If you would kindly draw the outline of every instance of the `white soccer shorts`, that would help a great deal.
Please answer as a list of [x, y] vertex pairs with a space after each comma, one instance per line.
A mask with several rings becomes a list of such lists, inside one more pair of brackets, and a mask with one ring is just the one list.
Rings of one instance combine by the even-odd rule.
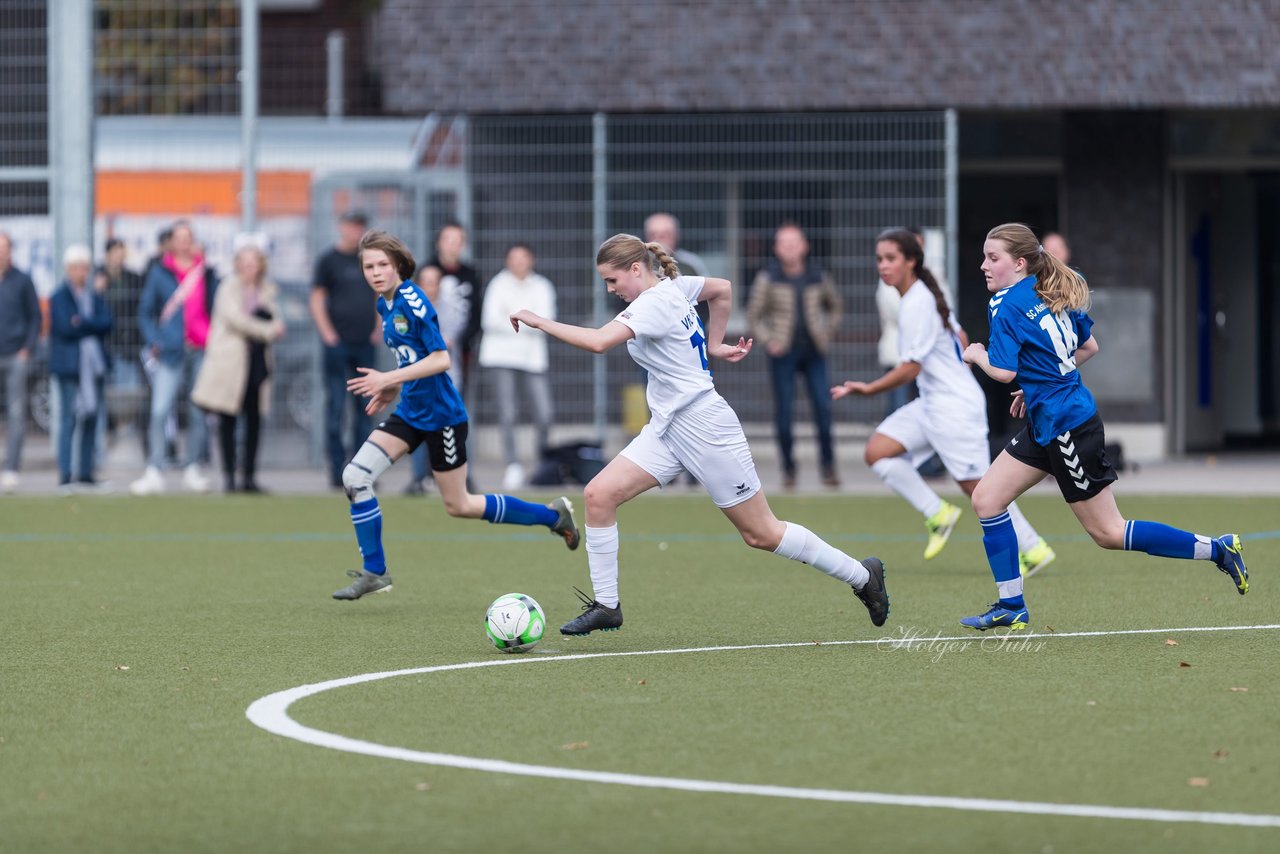
[[929, 413], [921, 397], [892, 412], [874, 431], [897, 441], [906, 448], [912, 465], [919, 465], [935, 451], [950, 475], [958, 481], [978, 480], [990, 466], [990, 452], [985, 412], [975, 417], [975, 413]]
[[686, 469], [706, 488], [716, 505], [723, 509], [742, 503], [760, 491], [760, 483], [749, 447], [738, 418], [726, 401], [717, 394], [713, 393], [689, 408], [677, 413], [661, 437], [650, 423], [621, 451], [622, 455], [653, 476], [662, 487]]

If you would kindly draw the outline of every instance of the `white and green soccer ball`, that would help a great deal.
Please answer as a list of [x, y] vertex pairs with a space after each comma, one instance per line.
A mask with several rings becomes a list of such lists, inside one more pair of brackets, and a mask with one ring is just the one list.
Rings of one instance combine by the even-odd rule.
[[485, 623], [486, 635], [498, 650], [510, 653], [527, 651], [539, 642], [545, 631], [545, 617], [540, 605], [530, 596], [519, 593], [509, 593], [499, 597], [488, 608]]

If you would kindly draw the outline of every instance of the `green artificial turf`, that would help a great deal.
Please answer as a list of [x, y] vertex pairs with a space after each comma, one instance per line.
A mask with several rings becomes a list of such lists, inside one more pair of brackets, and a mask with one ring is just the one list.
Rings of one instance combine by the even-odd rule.
[[[561, 638], [554, 628], [578, 613], [571, 585], [590, 590], [584, 551], [570, 553], [546, 531], [449, 519], [436, 500], [385, 499], [384, 533], [395, 591], [351, 604], [328, 598], [359, 560], [341, 498], [65, 499], [6, 501], [0, 506], [0, 851], [858, 850], [1277, 850], [1280, 829], [837, 803], [685, 792], [485, 773], [345, 753], [269, 735], [244, 717], [254, 699], [288, 688], [363, 673], [512, 658], [490, 648], [481, 625], [485, 606], [502, 592], [528, 592], [548, 610], [552, 632], [512, 665], [404, 676], [328, 691], [296, 702], [290, 715], [308, 727], [386, 745], [555, 767], [789, 787], [1280, 815], [1280, 688], [1275, 677], [1280, 631], [1060, 636], [1072, 632], [1280, 623], [1270, 576], [1280, 550], [1280, 500], [1122, 497], [1124, 512], [1206, 533], [1243, 532], [1255, 589], [1243, 598], [1211, 564], [1102, 551], [1089, 542], [1059, 499], [1027, 498], [1023, 509], [1058, 551], [1057, 563], [1027, 584], [1033, 639], [1001, 642], [988, 635], [961, 636], [958, 617], [982, 611], [995, 593], [971, 512], [939, 559], [922, 562], [923, 528], [911, 510], [894, 498], [776, 498], [774, 509], [857, 556], [877, 554], [886, 561], [893, 613], [883, 630], [874, 629], [849, 590], [807, 567], [748, 549], [705, 496], [660, 496], [638, 500], [621, 511], [623, 630], [584, 638]], [[556, 654], [797, 643], [803, 646], [554, 661]], [[909, 646], [831, 641], [915, 638]]]

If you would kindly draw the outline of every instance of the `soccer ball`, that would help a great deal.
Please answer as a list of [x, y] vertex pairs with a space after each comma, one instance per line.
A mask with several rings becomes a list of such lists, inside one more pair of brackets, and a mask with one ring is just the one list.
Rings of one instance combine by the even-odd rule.
[[485, 623], [486, 635], [498, 650], [510, 653], [527, 651], [539, 642], [545, 630], [545, 617], [540, 605], [530, 596], [519, 593], [509, 593], [499, 597], [488, 608]]

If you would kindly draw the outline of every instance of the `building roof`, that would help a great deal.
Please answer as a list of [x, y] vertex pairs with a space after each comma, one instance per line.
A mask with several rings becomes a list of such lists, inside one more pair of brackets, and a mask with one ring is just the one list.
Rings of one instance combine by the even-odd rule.
[[1015, 109], [1280, 107], [1280, 1], [1269, 0], [877, 0], [382, 0], [373, 25], [376, 48], [369, 55], [381, 72], [385, 110], [415, 115], [430, 111], [499, 112], [822, 110], [909, 108]]

